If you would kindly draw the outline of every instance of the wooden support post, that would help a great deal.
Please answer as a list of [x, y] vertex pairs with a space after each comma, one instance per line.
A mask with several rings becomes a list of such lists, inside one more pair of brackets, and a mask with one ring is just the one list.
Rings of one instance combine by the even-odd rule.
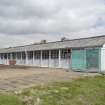
[[4, 54], [2, 54], [2, 64], [4, 64]]
[[59, 48], [59, 68], [61, 68], [61, 50]]
[[1, 63], [1, 53], [0, 55], [0, 65]]
[[22, 52], [20, 52], [20, 58], [21, 56], [20, 61], [20, 66], [22, 64], [22, 60], [23, 60], [22, 56]]
[[34, 50], [33, 52], [33, 66], [34, 64]]
[[17, 53], [15, 53], [15, 57], [16, 63], [17, 65]]
[[50, 67], [51, 55], [51, 50], [49, 50], [49, 58], [48, 63], [48, 67]]
[[40, 63], [40, 67], [42, 67], [42, 53], [44, 52], [41, 51]]
[[10, 54], [10, 60], [12, 60], [13, 59], [12, 54], [11, 52]]
[[25, 49], [26, 61], [26, 65], [28, 65], [28, 54], [26, 50]]
[[0, 55], [0, 65], [1, 63], [1, 53]]
[[7, 66], [9, 63], [8, 56], [8, 52], [7, 55]]

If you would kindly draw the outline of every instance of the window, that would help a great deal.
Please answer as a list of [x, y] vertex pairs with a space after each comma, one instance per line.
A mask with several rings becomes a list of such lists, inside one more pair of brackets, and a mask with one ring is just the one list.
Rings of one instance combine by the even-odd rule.
[[17, 59], [21, 59], [21, 52], [18, 52], [16, 53]]
[[59, 50], [52, 50], [51, 53], [51, 59], [58, 59], [59, 57]]
[[42, 51], [42, 59], [49, 59], [49, 51], [47, 49], [46, 51]]
[[29, 51], [31, 52], [28, 52], [28, 59], [33, 59], [33, 51]]
[[16, 59], [16, 53], [12, 53], [12, 58], [15, 59]]
[[3, 58], [3, 53], [0, 54], [1, 58], [2, 60]]
[[34, 54], [34, 59], [40, 59], [41, 57], [41, 52], [39, 51], [35, 51]]
[[7, 58], [6, 54], [2, 53], [0, 55], [1, 59], [6, 59]]
[[22, 59], [26, 59], [26, 55], [25, 52], [22, 52]]
[[8, 55], [8, 59], [10, 59], [10, 53], [6, 54]]
[[61, 52], [61, 59], [65, 59], [70, 58], [71, 52], [71, 50], [69, 49], [62, 49]]
[[7, 54], [5, 53], [4, 55], [3, 53], [4, 59], [7, 59]]

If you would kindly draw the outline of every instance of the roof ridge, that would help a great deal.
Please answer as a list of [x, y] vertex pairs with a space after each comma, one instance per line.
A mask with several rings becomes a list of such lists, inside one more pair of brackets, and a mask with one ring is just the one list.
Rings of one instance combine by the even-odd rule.
[[62, 41], [55, 41], [44, 43], [38, 43], [26, 45], [20, 46], [11, 47], [5, 48], [0, 48], [3, 49], [7, 49], [11, 48], [22, 47], [34, 45], [39, 45], [52, 43], [61, 42], [71, 41], [78, 40], [88, 39], [101, 37], [105, 37], [105, 35], [97, 35], [99, 36], [86, 37], [80, 38], [70, 39]]

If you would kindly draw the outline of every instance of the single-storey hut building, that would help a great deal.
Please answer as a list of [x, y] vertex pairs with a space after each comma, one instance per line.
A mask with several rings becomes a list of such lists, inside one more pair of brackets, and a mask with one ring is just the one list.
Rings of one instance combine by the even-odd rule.
[[104, 72], [105, 70], [105, 36], [95, 36], [97, 37], [82, 38], [78, 39], [66, 40], [64, 39], [60, 41], [52, 42], [46, 42], [46, 40], [44, 40], [39, 43], [37, 43], [29, 45], [13, 47], [6, 48], [0, 49], [0, 64], [9, 65], [11, 60], [15, 61], [16, 65], [21, 65], [32, 66], [41, 67], [58, 68], [62, 68], [75, 71], [87, 71]]

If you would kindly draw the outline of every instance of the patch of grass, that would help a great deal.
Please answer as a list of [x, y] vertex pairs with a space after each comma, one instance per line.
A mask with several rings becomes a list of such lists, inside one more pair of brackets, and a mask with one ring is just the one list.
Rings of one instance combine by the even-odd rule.
[[32, 105], [63, 105], [105, 105], [105, 77], [103, 76], [101, 77], [97, 77], [91, 78], [93, 77], [89, 78], [89, 77], [81, 79], [71, 82], [54, 83], [54, 84], [46, 86], [39, 86], [28, 89], [25, 89], [21, 95], [21, 97], [23, 97], [24, 98], [25, 96], [30, 97], [32, 97], [33, 103], [32, 101]]
[[16, 91], [17, 95], [14, 94], [10, 95], [0, 95], [0, 105], [105, 105], [105, 76], [101, 76], [97, 77], [88, 77], [82, 78], [78, 80], [76, 80], [72, 82], [59, 82], [47, 85], [42, 85], [33, 87], [26, 89], [25, 89], [21, 92], [17, 92]]
[[5, 94], [0, 94], [0, 105], [24, 105], [22, 103], [17, 96], [8, 94], [9, 95]]

